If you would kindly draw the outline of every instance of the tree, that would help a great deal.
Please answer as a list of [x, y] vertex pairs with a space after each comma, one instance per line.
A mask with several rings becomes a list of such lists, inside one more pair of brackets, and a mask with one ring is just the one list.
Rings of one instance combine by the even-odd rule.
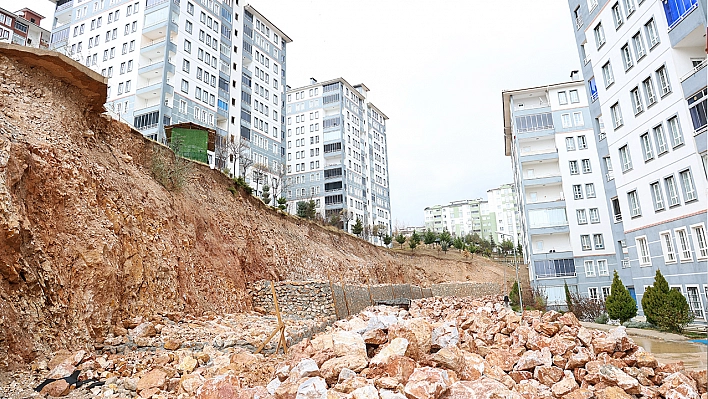
[[435, 242], [436, 238], [436, 234], [432, 231], [429, 228], [423, 235], [424, 244], [428, 245], [436, 243]]
[[411, 249], [413, 251], [420, 242], [420, 235], [414, 230], [409, 240], [409, 246]]
[[258, 193], [260, 184], [262, 182], [267, 182], [268, 173], [270, 173], [270, 169], [267, 165], [260, 163], [253, 165], [252, 178], [256, 185], [255, 188], [255, 192]]
[[570, 292], [567, 282], [564, 281], [564, 285], [565, 297], [566, 305], [569, 312], [573, 312], [573, 299]]
[[453, 241], [453, 246], [461, 252], [461, 251], [465, 249], [465, 244], [462, 238], [460, 237], [456, 237]]
[[611, 319], [618, 319], [621, 324], [636, 316], [637, 310], [636, 303], [629, 293], [619, 277], [617, 271], [614, 271], [613, 281], [611, 287], [611, 294], [606, 299], [606, 307], [608, 315]]
[[679, 291], [670, 289], [668, 283], [658, 269], [655, 276], [654, 284], [646, 289], [645, 293], [642, 299], [642, 305], [647, 321], [663, 329], [680, 332], [686, 325], [692, 321], [694, 316], [685, 298]]
[[392, 237], [390, 235], [386, 234], [383, 238], [383, 240], [384, 244], [388, 247], [391, 243], [392, 241]]
[[647, 288], [642, 298], [642, 306], [647, 322], [658, 326], [657, 317], [659, 312], [666, 302], [666, 298], [670, 290], [668, 283], [657, 268], [653, 285]]
[[406, 240], [406, 237], [401, 233], [399, 233], [395, 238], [396, 242], [401, 246], [401, 249]]
[[347, 209], [348, 208], [343, 208], [340, 212], [340, 217], [343, 224], [343, 225], [342, 229], [348, 232], [348, 224], [351, 219], [351, 215]]
[[229, 158], [231, 162], [238, 162], [239, 174], [242, 178], [245, 178], [248, 169], [254, 162], [251, 156], [250, 141], [243, 137], [237, 137], [239, 140], [232, 140], [236, 136], [231, 136], [231, 140], [226, 144], [222, 150]]
[[518, 255], [519, 256], [523, 257], [523, 248], [521, 243], [518, 243], [517, 246], [516, 251]]
[[316, 214], [315, 202], [312, 200], [308, 201], [298, 201], [296, 205], [297, 212], [297, 216], [302, 218], [311, 220], [315, 218]]
[[513, 285], [511, 290], [508, 295], [509, 297], [510, 305], [514, 306], [518, 306], [520, 304], [519, 299], [519, 288], [518, 281], [515, 281]]
[[505, 239], [501, 244], [500, 246], [505, 255], [511, 254], [514, 250], [514, 246], [512, 241], [508, 239]]
[[361, 235], [364, 229], [361, 221], [358, 217], [355, 223], [353, 227], [352, 225], [352, 233], [358, 236]]
[[287, 207], [287, 200], [285, 197], [281, 197], [277, 199], [278, 207], [279, 210], [285, 211]]
[[489, 244], [489, 248], [492, 252], [497, 246], [497, 245], [491, 233], [489, 236], [489, 241], [488, 239]]
[[371, 230], [372, 237], [373, 236], [379, 236], [380, 228], [380, 226], [378, 225], [374, 225]]
[[441, 244], [441, 246], [444, 241], [446, 243], [448, 247], [452, 241], [452, 239], [451, 235], [447, 229], [445, 228], [439, 237]]
[[338, 214], [332, 214], [329, 219], [328, 221], [330, 225], [335, 226], [339, 228], [342, 220], [341, 221], [341, 216]]
[[262, 191], [261, 198], [266, 205], [269, 205], [271, 201], [270, 190], [270, 188], [267, 183], [263, 187]]

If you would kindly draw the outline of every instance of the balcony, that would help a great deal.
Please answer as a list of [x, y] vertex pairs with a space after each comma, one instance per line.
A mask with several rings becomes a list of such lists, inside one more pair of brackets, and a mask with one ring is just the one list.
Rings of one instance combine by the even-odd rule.
[[566, 221], [565, 225], [552, 226], [542, 227], [538, 227], [534, 228], [534, 227], [529, 228], [529, 234], [533, 236], [534, 235], [548, 234], [569, 233], [569, 227]]
[[560, 173], [556, 174], [552, 174], [535, 176], [532, 178], [527, 178], [523, 180], [523, 184], [525, 187], [542, 186], [550, 185], [555, 184], [559, 184], [563, 181]]
[[701, 62], [696, 65], [687, 73], [680, 79], [684, 95], [688, 97], [692, 95], [698, 91], [706, 86], [706, 77], [705, 68], [708, 61], [707, 59], [703, 59]]
[[151, 84], [143, 86], [137, 89], [136, 96], [146, 100], [152, 100], [150, 99], [160, 98], [163, 91], [167, 94], [173, 94], [173, 89], [171, 85], [167, 84], [163, 85], [161, 81]]
[[[540, 150], [532, 153], [525, 153], [519, 157], [520, 162], [523, 163], [549, 160], [558, 159], [558, 153], [556, 149], [546, 149], [544, 150]], [[526, 154], [531, 154], [527, 156]]]
[[566, 204], [565, 200], [559, 197], [542, 201], [532, 202], [528, 202], [525, 206], [525, 210], [545, 209], [558, 208], [565, 208]]
[[169, 5], [169, 0], [147, 0], [145, 8], [145, 13], [150, 12], [158, 9], [163, 8], [168, 5]]
[[[170, 74], [175, 74], [175, 68], [173, 64], [169, 63], [165, 64], [163, 60], [158, 60], [153, 62], [146, 65], [140, 66], [138, 70], [138, 74], [145, 78], [149, 79], [154, 78], [161, 76], [166, 72]], [[167, 66], [165, 69], [166, 64]]]

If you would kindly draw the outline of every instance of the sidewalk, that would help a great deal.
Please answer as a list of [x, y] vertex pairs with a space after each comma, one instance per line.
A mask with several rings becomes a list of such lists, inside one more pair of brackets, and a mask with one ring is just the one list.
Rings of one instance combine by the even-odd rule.
[[[689, 339], [682, 335], [646, 329], [631, 328], [627, 328], [626, 331], [629, 336], [645, 337], [659, 339], [667, 341], [686, 341]], [[587, 322], [580, 322], [584, 327], [607, 331], [617, 327], [617, 326]]]

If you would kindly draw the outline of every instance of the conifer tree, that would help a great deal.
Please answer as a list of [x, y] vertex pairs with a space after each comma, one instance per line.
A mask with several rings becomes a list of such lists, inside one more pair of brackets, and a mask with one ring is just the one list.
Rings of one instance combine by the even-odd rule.
[[657, 326], [657, 314], [665, 303], [670, 290], [668, 283], [659, 270], [657, 270], [655, 276], [654, 284], [646, 289], [641, 301], [644, 314], [648, 322]]
[[611, 294], [606, 299], [606, 308], [608, 315], [611, 319], [618, 319], [621, 324], [636, 316], [637, 310], [636, 303], [629, 293], [619, 277], [617, 271], [614, 271], [614, 276], [611, 288]]

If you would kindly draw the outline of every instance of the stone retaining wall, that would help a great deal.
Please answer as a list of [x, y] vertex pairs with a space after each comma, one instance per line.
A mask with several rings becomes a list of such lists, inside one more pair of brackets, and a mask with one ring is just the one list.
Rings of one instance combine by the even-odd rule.
[[[331, 321], [342, 319], [357, 313], [381, 300], [389, 300], [406, 299], [411, 300], [435, 296], [480, 297], [501, 292], [499, 285], [495, 283], [483, 283], [465, 282], [434, 284], [428, 288], [421, 287], [409, 284], [390, 284], [362, 285], [331, 283], [324, 281], [281, 281], [275, 283], [275, 289], [281, 313], [289, 316], [310, 319], [321, 318]], [[249, 292], [252, 298], [254, 308], [272, 314], [274, 310], [273, 299], [269, 281], [262, 280], [255, 283], [250, 287]]]

